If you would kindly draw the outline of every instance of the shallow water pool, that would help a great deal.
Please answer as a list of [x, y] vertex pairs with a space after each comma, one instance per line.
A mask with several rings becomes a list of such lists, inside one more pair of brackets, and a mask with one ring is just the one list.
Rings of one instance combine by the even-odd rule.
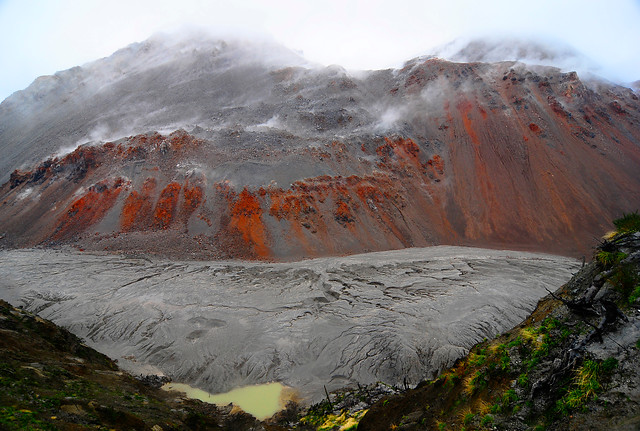
[[184, 392], [190, 398], [221, 406], [232, 404], [240, 408], [260, 420], [267, 419], [285, 407], [287, 401], [293, 398], [294, 391], [278, 382], [254, 385], [237, 388], [225, 393], [217, 394], [212, 394], [197, 388], [192, 387], [186, 384], [178, 383], [168, 383], [162, 386], [163, 390]]

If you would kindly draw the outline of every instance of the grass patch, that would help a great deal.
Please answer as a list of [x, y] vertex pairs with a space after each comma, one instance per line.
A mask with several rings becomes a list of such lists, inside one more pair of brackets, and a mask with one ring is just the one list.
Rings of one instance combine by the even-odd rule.
[[50, 424], [38, 419], [35, 413], [27, 409], [18, 409], [8, 406], [6, 407], [0, 407], [0, 428], [8, 430], [54, 430], [57, 429]]
[[320, 425], [317, 429], [319, 431], [326, 431], [333, 430], [338, 428], [342, 431], [356, 430], [359, 422], [367, 411], [366, 409], [361, 411], [357, 412], [352, 416], [345, 412], [340, 415], [335, 415], [331, 414], [327, 416], [325, 422]]
[[494, 418], [492, 415], [488, 414], [484, 416], [481, 421], [481, 425], [484, 427], [488, 426], [493, 423], [494, 419]]
[[487, 369], [482, 369], [476, 371], [465, 379], [465, 392], [470, 395], [474, 394], [486, 388], [488, 385], [489, 376], [488, 375]]
[[566, 393], [556, 404], [556, 410], [561, 414], [565, 415], [572, 411], [583, 407], [592, 398], [597, 398], [597, 393], [602, 389], [602, 380], [612, 372], [618, 366], [617, 359], [610, 358], [601, 363], [593, 360], [586, 360], [575, 372], [570, 387]]
[[457, 374], [453, 373], [445, 373], [440, 377], [445, 379], [443, 385], [443, 389], [447, 391], [451, 390], [460, 380], [460, 378]]
[[517, 381], [517, 384], [521, 387], [528, 387], [529, 383], [529, 379], [527, 374], [525, 373], [523, 373], [519, 375], [516, 381]]
[[463, 418], [463, 424], [465, 425], [469, 425], [474, 420], [475, 416], [476, 415], [470, 412], [468, 413], [466, 413]]
[[617, 229], [621, 233], [636, 232], [640, 231], [640, 214], [636, 211], [632, 213], [623, 214], [623, 216], [613, 221], [613, 223]]
[[620, 292], [623, 296], [624, 303], [629, 303], [630, 298], [635, 293], [638, 288], [638, 284], [640, 280], [633, 264], [628, 263], [626, 264], [618, 265], [615, 269], [613, 273], [609, 278], [609, 280], [616, 290]]
[[483, 349], [479, 349], [477, 353], [472, 353], [469, 357], [469, 364], [474, 367], [481, 366], [485, 364], [487, 359], [487, 349], [485, 348]]
[[512, 407], [513, 404], [518, 401], [518, 397], [514, 389], [509, 389], [503, 393], [501, 397], [498, 398], [498, 401], [489, 408], [490, 413], [495, 414], [506, 413], [510, 413], [516, 406]]
[[601, 250], [596, 253], [595, 257], [596, 261], [606, 268], [609, 268], [618, 263], [622, 260], [627, 257], [627, 254], [619, 251], [607, 251]]
[[[300, 422], [304, 424], [310, 425], [316, 427], [321, 425], [325, 422], [332, 411], [332, 407], [329, 402], [325, 401], [312, 405], [307, 412], [305, 416], [301, 418]], [[383, 406], [389, 401], [387, 400], [383, 400]]]
[[639, 297], [640, 299], [640, 285], [637, 285], [630, 294], [628, 300], [629, 304], [633, 304]]
[[[552, 348], [556, 347], [560, 342], [568, 337], [570, 332], [561, 322], [553, 318], [545, 318], [539, 327], [528, 327], [521, 330], [520, 335], [523, 340], [523, 345], [520, 346], [520, 350], [523, 356], [528, 356], [528, 359], [524, 359], [523, 362], [527, 370], [530, 370], [537, 366], [544, 357], [548, 356]], [[527, 345], [532, 346], [532, 351], [527, 346]]]

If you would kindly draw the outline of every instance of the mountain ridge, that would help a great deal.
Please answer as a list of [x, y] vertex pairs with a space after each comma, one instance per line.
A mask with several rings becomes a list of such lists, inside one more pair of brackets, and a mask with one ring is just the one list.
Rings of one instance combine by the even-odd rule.
[[[558, 69], [511, 62], [490, 63], [454, 63], [434, 58], [410, 60], [402, 69], [350, 73], [338, 67], [283, 66], [255, 59], [259, 50], [215, 45], [213, 49], [178, 49], [176, 61], [152, 62], [162, 48], [148, 48], [150, 67], [121, 75], [114, 81], [80, 78], [82, 70], [69, 71], [69, 82], [33, 93], [32, 102], [7, 100], [0, 105], [1, 172], [6, 183], [1, 190], [4, 246], [74, 244], [80, 248], [118, 251], [133, 247], [143, 251], [196, 252], [202, 257], [231, 257], [285, 260], [439, 244], [509, 247], [577, 256], [588, 255], [599, 233], [609, 228], [607, 220], [640, 206], [640, 104], [634, 91], [608, 83], [583, 82], [576, 73], [562, 73]], [[83, 214], [82, 196], [99, 199], [101, 190], [108, 190], [104, 208]], [[130, 53], [126, 50], [92, 65], [116, 64]], [[128, 221], [127, 209], [147, 208], [138, 221]], [[153, 224], [152, 217], [165, 209], [165, 223]], [[73, 235], [59, 234], [62, 225], [74, 226]], [[146, 50], [144, 43], [128, 50]], [[88, 159], [102, 153], [100, 161]]]

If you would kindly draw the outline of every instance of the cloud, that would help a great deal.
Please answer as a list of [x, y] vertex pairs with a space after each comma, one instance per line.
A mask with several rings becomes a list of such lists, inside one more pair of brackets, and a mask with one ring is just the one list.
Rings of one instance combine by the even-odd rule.
[[432, 49], [459, 37], [499, 32], [524, 36], [542, 36], [564, 41], [601, 65], [603, 75], [618, 81], [633, 81], [640, 78], [640, 54], [636, 43], [640, 40], [640, 5], [635, 0], [562, 0], [540, 0], [533, 2], [498, 0], [483, 2], [467, 0], [428, 1], [422, 0], [328, 0], [321, 2], [286, 0], [259, 1], [187, 0], [141, 0], [133, 2], [122, 0], [61, 0], [44, 2], [35, 0], [6, 0], [0, 3], [0, 57], [3, 67], [0, 71], [0, 100], [25, 87], [38, 76], [69, 68], [105, 56], [133, 42], [145, 40], [154, 33], [201, 27], [217, 34], [256, 37], [267, 34], [290, 48], [303, 51], [308, 60], [325, 64], [339, 64], [349, 69], [374, 69], [398, 66], [409, 58], [430, 53]]
[[476, 36], [457, 39], [445, 45], [434, 50], [433, 55], [452, 61], [461, 62], [484, 62], [517, 61], [530, 65], [537, 65], [558, 67], [564, 71], [578, 71], [582, 76], [599, 75], [607, 73], [594, 61], [562, 41], [538, 36], [533, 36], [526, 38], [505, 34], [499, 35], [491, 34], [484, 36]]

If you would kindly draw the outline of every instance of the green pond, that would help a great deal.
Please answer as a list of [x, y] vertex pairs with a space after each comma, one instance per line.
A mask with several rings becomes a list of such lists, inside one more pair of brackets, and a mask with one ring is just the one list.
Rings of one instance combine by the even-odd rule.
[[285, 407], [286, 402], [294, 397], [293, 391], [289, 388], [277, 382], [264, 384], [247, 386], [234, 389], [226, 393], [218, 394], [211, 394], [205, 391], [180, 383], [168, 383], [162, 386], [162, 389], [170, 391], [177, 391], [185, 393], [190, 398], [197, 399], [205, 402], [222, 406], [227, 405], [231, 403], [260, 420], [267, 419]]

